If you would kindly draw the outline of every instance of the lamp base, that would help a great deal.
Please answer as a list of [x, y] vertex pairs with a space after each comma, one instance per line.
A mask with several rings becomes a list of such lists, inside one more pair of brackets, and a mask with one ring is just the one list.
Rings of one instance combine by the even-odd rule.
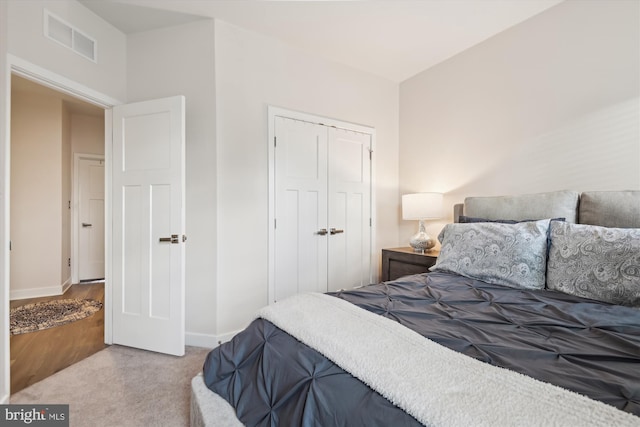
[[435, 240], [426, 233], [424, 224], [421, 219], [419, 222], [419, 230], [415, 235], [410, 238], [409, 242], [410, 246], [414, 249], [414, 252], [424, 254], [428, 250], [435, 246]]

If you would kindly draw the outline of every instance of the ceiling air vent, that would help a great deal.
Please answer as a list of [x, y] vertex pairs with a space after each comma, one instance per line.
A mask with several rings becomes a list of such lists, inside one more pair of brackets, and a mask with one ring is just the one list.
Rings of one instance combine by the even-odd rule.
[[64, 21], [47, 10], [45, 10], [44, 21], [44, 33], [46, 37], [72, 50], [83, 57], [97, 63], [97, 44], [95, 40], [79, 30]]

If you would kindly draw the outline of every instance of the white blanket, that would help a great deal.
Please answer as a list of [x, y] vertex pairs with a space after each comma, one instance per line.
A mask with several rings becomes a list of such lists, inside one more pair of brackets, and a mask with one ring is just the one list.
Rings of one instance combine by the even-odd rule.
[[640, 418], [575, 393], [512, 371], [487, 364], [449, 349], [427, 339], [394, 321], [369, 312], [341, 299], [321, 294], [301, 294], [261, 309], [257, 316], [268, 320], [300, 341], [313, 348], [424, 424], [430, 426], [581, 426], [640, 426]]

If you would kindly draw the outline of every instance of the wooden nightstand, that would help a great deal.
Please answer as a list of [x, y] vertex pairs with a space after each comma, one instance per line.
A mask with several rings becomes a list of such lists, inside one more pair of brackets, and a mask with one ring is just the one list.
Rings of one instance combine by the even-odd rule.
[[411, 247], [403, 247], [401, 248], [396, 248], [382, 249], [382, 281], [394, 280], [400, 277], [408, 275], [428, 272], [429, 267], [434, 266], [440, 250], [432, 250], [425, 253], [426, 254], [415, 253]]

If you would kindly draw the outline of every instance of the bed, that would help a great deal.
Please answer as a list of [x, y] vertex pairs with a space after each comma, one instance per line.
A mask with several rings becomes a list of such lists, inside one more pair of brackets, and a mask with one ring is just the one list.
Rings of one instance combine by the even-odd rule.
[[549, 193], [500, 197], [472, 197], [454, 208], [454, 224], [447, 224], [439, 237], [443, 249], [432, 272], [336, 293], [298, 295], [262, 309], [249, 327], [208, 354], [201, 374], [192, 379], [191, 420], [192, 426], [304, 426], [337, 426], [584, 425], [640, 426], [640, 191], [588, 192], [561, 191]]

